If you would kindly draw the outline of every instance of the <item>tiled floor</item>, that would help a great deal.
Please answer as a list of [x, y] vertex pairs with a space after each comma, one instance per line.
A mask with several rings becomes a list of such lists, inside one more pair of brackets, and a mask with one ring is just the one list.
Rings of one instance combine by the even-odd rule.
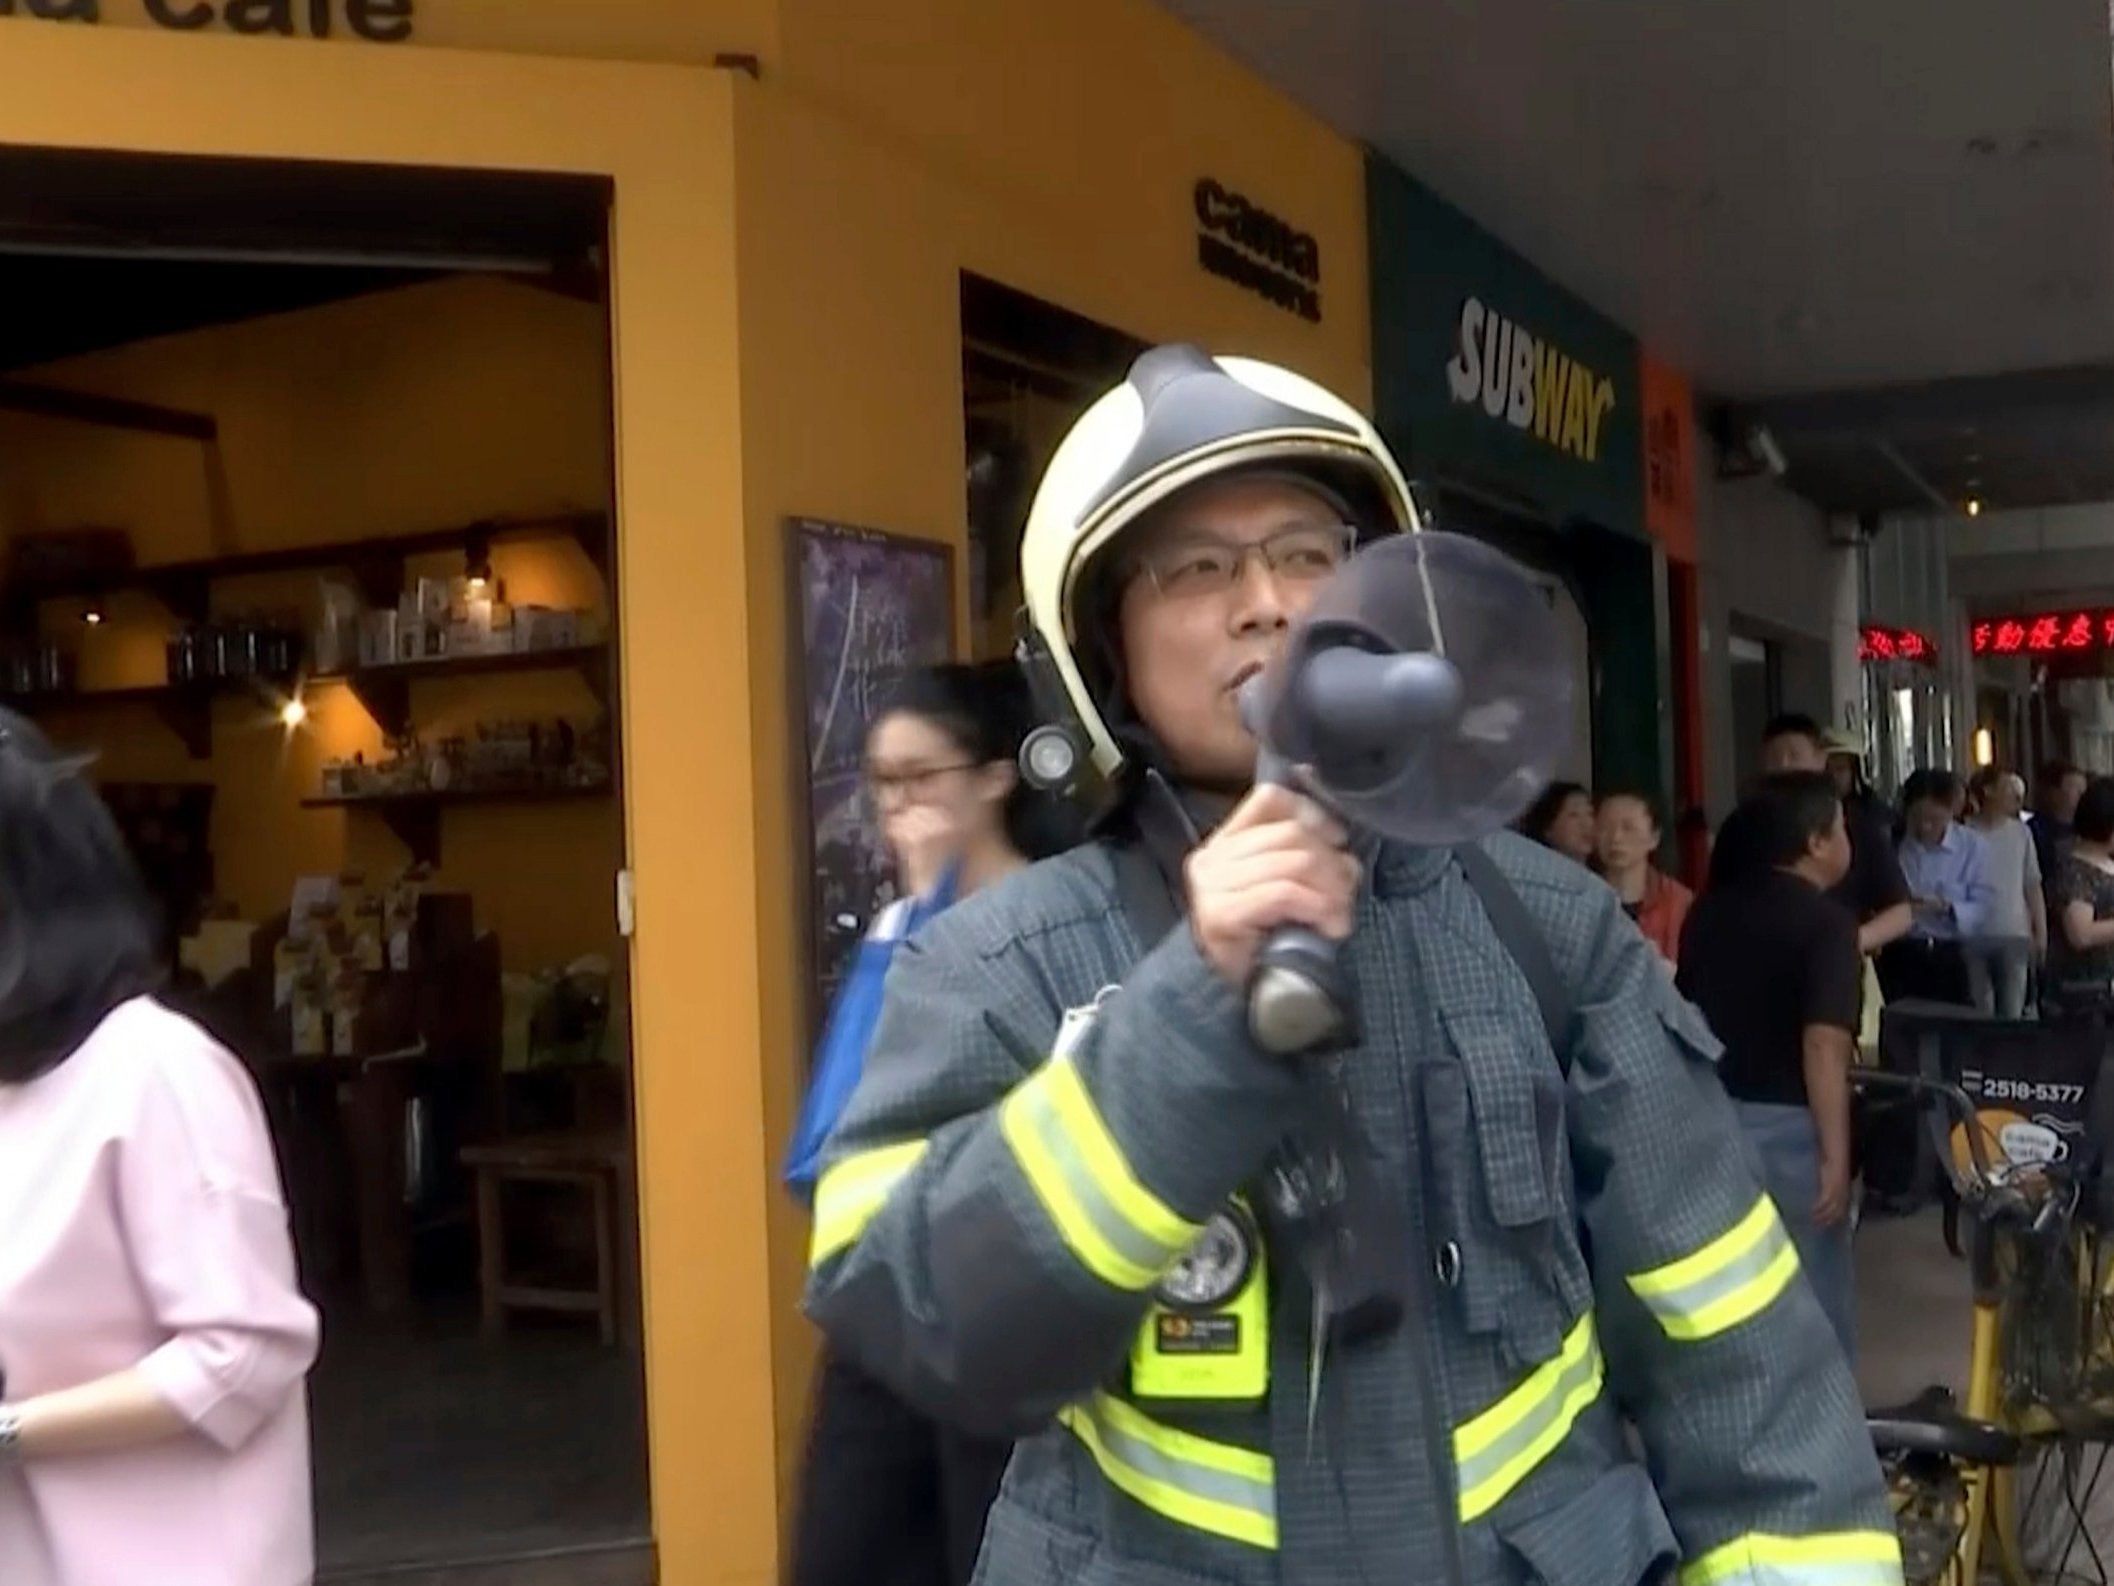
[[524, 1323], [498, 1343], [480, 1340], [472, 1316], [452, 1315], [414, 1327], [384, 1330], [343, 1319], [328, 1327], [324, 1352], [312, 1381], [319, 1561], [326, 1578], [405, 1564], [431, 1565], [644, 1542], [649, 1532], [640, 1369], [635, 1353], [602, 1347], [577, 1325]]
[[[1857, 1252], [1859, 1353], [1858, 1378], [1868, 1406], [1903, 1402], [1933, 1383], [1942, 1383], [1963, 1394], [1969, 1356], [1970, 1290], [1967, 1266], [1946, 1253], [1938, 1215], [1928, 1213], [1907, 1219], [1867, 1221], [1859, 1230]], [[2042, 1500], [2026, 1518], [2029, 1563], [2045, 1567], [2056, 1562], [2046, 1551], [2051, 1538], [2058, 1553], [2066, 1530], [2058, 1485], [2048, 1480], [2038, 1487]], [[2114, 1461], [2109, 1461], [2107, 1477], [2094, 1488], [2087, 1511], [2090, 1532], [2104, 1558], [2114, 1565]], [[2070, 1580], [2097, 1579], [2090, 1560], [2081, 1547], [2073, 1550], [2065, 1574]], [[2034, 1487], [2029, 1476], [2021, 1492]]]

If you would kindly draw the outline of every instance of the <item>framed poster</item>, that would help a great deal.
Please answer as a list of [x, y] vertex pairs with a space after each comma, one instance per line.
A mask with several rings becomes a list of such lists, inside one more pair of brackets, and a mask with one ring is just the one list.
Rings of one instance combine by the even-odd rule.
[[807, 1004], [805, 1048], [810, 1053], [857, 944], [895, 894], [894, 868], [863, 789], [863, 756], [866, 733], [895, 680], [911, 670], [948, 661], [954, 654], [954, 551], [951, 545], [806, 518], [788, 523], [792, 750], [796, 759], [795, 808], [806, 812], [795, 824], [805, 886], [801, 923]]

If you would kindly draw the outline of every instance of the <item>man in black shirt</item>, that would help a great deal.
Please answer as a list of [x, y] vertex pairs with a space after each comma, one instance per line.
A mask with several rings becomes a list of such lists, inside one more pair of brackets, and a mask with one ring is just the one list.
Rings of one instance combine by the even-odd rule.
[[2036, 787], [2035, 811], [2029, 827], [2044, 880], [2050, 885], [2062, 874], [2073, 838], [2073, 823], [2081, 796], [2087, 785], [2087, 774], [2069, 762], [2055, 761], [2042, 766]]
[[1862, 964], [1854, 918], [1827, 895], [1851, 869], [1851, 848], [1840, 799], [1825, 772], [1807, 771], [1768, 776], [1726, 823], [1752, 861], [1706, 889], [1689, 914], [1682, 940], [1677, 982], [1726, 1046], [1718, 1072], [1762, 1165], [1763, 1178], [1846, 1352], [1854, 1348], [1849, 1208], [1851, 1168], [1849, 1071], [1860, 1015]]
[[[1859, 925], [1859, 951], [1870, 956], [1906, 935], [1915, 921], [1911, 897], [1897, 860], [1888, 811], [1870, 796], [1844, 800], [1851, 855], [1848, 873], [1829, 892], [1851, 912]], [[1833, 772], [1831, 762], [1854, 755], [1858, 745], [1846, 735], [1824, 730], [1809, 716], [1788, 713], [1772, 720], [1766, 729], [1761, 755], [1764, 772]]]

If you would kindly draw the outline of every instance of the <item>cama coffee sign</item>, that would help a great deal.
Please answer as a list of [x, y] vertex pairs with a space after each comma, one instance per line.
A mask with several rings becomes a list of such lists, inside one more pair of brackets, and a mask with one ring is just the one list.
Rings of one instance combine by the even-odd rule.
[[1198, 227], [1198, 261], [1201, 268], [1313, 323], [1321, 323], [1319, 244], [1315, 238], [1214, 179], [1205, 177], [1194, 186], [1194, 207]]
[[385, 44], [408, 42], [414, 36], [416, 0], [0, 0], [0, 19], [15, 17], [90, 25], [120, 21], [178, 32], [216, 31], [241, 35], [324, 38], [343, 37]]

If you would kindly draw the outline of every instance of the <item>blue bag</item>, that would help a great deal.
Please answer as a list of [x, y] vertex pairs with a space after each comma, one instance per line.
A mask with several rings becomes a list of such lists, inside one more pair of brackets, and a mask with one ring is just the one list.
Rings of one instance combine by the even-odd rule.
[[860, 945], [841, 986], [817, 1050], [812, 1079], [795, 1126], [784, 1181], [805, 1201], [813, 1196], [822, 1148], [857, 1086], [882, 1007], [886, 973], [898, 944], [953, 901], [957, 882], [956, 868], [951, 865], [928, 897], [901, 900], [884, 910]]

